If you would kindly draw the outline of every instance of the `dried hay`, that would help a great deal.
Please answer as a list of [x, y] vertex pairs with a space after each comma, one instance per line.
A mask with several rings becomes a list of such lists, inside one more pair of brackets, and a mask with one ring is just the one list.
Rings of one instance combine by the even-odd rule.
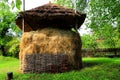
[[21, 60], [22, 63], [20, 64], [23, 64], [22, 60], [23, 61], [24, 61], [23, 58], [25, 55], [31, 55], [35, 54], [35, 55], [37, 54], [42, 55], [46, 54], [51, 55], [49, 54], [54, 55], [62, 55], [60, 54], [68, 56], [68, 61], [70, 65], [81, 66], [82, 66], [81, 63], [81, 53], [80, 55], [81, 43], [80, 38], [78, 34], [74, 32], [67, 30], [69, 31], [53, 28], [43, 28], [45, 29], [35, 31], [27, 32], [25, 32], [22, 36], [21, 42], [20, 45], [20, 56], [19, 56]]

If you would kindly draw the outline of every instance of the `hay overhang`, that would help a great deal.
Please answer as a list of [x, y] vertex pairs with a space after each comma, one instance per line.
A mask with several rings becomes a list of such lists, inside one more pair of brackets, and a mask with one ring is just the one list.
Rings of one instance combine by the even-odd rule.
[[[55, 27], [65, 29], [69, 29], [74, 28], [77, 23], [78, 25], [77, 29], [78, 28], [81, 26], [85, 19], [86, 15], [79, 12], [75, 13], [75, 11], [71, 9], [65, 8], [61, 6], [50, 3], [48, 4], [46, 4], [42, 6], [29, 10], [28, 10], [24, 12], [20, 12], [19, 15], [16, 20], [16, 24], [20, 27], [21, 30], [22, 28], [22, 20], [24, 17], [25, 23], [25, 28], [28, 28], [27, 24], [28, 25], [32, 26], [30, 28], [33, 30], [41, 29], [49, 26], [50, 27]], [[30, 30], [24, 30], [27, 31], [32, 31]]]

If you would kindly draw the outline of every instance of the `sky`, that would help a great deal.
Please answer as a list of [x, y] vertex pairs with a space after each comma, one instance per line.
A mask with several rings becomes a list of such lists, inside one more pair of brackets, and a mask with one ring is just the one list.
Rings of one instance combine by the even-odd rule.
[[[25, 10], [28, 10], [42, 5], [49, 3], [49, 1], [51, 1], [52, 3], [53, 0], [25, 0]], [[86, 34], [90, 34], [91, 32], [90, 33], [91, 30], [87, 28], [85, 28], [87, 27], [83, 24], [79, 30], [79, 32], [81, 35]]]
[[28, 10], [42, 5], [49, 3], [49, 1], [53, 2], [51, 1], [53, 0], [25, 0], [25, 10]]

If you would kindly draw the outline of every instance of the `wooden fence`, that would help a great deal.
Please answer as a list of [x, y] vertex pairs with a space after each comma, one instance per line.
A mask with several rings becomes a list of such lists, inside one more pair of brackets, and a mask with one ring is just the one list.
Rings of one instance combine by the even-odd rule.
[[82, 56], [85, 57], [112, 57], [110, 58], [115, 57], [120, 57], [120, 48], [109, 48], [105, 49], [93, 49], [95, 50], [87, 49], [82, 49]]

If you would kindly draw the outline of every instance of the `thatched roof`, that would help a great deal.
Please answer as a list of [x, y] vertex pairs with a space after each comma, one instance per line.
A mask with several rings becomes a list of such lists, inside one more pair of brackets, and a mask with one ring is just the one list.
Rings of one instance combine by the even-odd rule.
[[16, 24], [18, 25], [21, 30], [22, 28], [22, 20], [24, 17], [25, 23], [25, 31], [28, 31], [35, 30], [47, 27], [55, 27], [65, 29], [72, 29], [70, 28], [75, 27], [76, 22], [78, 25], [77, 29], [78, 28], [79, 28], [84, 21], [86, 16], [86, 15], [79, 12], [74, 13], [76, 12], [72, 9], [65, 8], [61, 6], [55, 4], [49, 3], [47, 4], [46, 4], [42, 6], [37, 7], [30, 10], [28, 10], [24, 12], [20, 12], [19, 15], [16, 20]]

